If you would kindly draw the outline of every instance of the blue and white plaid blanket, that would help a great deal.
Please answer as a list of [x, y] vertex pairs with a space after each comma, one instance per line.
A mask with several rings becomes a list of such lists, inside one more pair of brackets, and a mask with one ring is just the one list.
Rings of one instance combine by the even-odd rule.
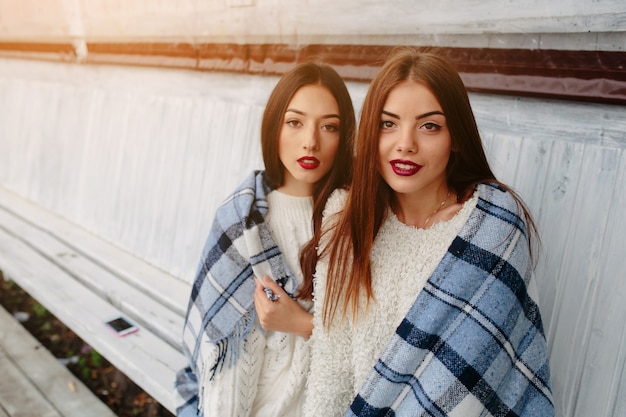
[[[262, 171], [254, 171], [218, 209], [202, 254], [201, 260], [192, 289], [183, 332], [183, 350], [189, 361], [189, 367], [179, 371], [176, 382], [177, 394], [184, 403], [178, 409], [188, 408], [197, 402], [198, 390], [198, 379], [205, 373], [205, 366], [211, 366], [210, 372], [219, 372], [227, 358], [230, 365], [237, 360], [241, 343], [251, 331], [256, 315], [254, 307], [255, 274], [258, 278], [267, 275], [275, 279], [290, 295], [295, 292], [297, 284], [295, 277], [289, 269], [264, 220], [268, 208], [266, 196], [271, 190]], [[203, 349], [215, 349], [216, 345], [220, 355], [215, 363], [206, 364]]]
[[520, 210], [511, 195], [493, 184], [481, 184], [479, 188], [479, 198], [477, 206], [398, 328], [345, 416], [520, 416], [537, 417], [554, 415], [547, 347], [539, 310], [535, 298], [535, 287], [524, 221], [520, 217]]

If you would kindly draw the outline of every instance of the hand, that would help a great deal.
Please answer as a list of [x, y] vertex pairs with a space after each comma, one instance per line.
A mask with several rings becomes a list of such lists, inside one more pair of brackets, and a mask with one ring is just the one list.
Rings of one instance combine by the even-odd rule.
[[274, 294], [280, 297], [275, 301], [271, 301], [267, 296], [262, 285], [256, 279], [256, 287], [254, 295], [254, 300], [255, 306], [260, 323], [263, 329], [291, 333], [305, 338], [309, 338], [313, 329], [313, 315], [305, 310], [299, 303], [291, 298], [274, 280], [267, 276], [261, 278], [266, 288], [271, 289]]

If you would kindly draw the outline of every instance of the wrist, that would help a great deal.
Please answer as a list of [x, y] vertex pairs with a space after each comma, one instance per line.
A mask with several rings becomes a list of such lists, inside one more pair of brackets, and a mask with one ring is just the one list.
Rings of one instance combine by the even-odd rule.
[[296, 334], [308, 340], [312, 334], [313, 328], [313, 314], [308, 312], [304, 312], [300, 319], [300, 324], [298, 327], [299, 331]]

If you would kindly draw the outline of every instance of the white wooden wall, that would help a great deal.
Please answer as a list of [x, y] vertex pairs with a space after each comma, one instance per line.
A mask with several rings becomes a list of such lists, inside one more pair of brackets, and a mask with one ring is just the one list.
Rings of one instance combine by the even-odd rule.
[[8, 188], [110, 240], [173, 274], [190, 280], [216, 205], [238, 184], [249, 171], [262, 166], [258, 136], [258, 127], [266, 97], [275, 81], [162, 70], [142, 70], [108, 67], [81, 67], [47, 63], [26, 63], [4, 61], [0, 65], [0, 182]]
[[540, 289], [542, 313], [547, 331], [553, 376], [553, 390], [560, 416], [588, 416], [625, 417], [626, 412], [626, 262], [623, 251], [626, 246], [626, 223], [623, 212], [626, 205], [626, 111], [625, 107], [483, 96], [474, 96], [472, 101], [493, 168], [503, 181], [513, 185], [521, 194], [535, 215], [543, 242], [537, 273]]
[[[64, 64], [0, 59], [0, 185], [78, 224], [190, 283], [215, 207], [251, 169], [262, 167], [259, 142], [259, 125], [263, 106], [277, 78], [165, 70]], [[470, 96], [490, 160], [497, 175], [519, 191], [535, 215], [543, 241], [537, 272], [541, 294], [541, 305], [550, 347], [554, 394], [559, 417], [626, 417], [626, 222], [622, 213], [626, 204], [626, 108], [616, 106], [474, 94]], [[349, 89], [359, 110], [367, 85], [351, 82]]]

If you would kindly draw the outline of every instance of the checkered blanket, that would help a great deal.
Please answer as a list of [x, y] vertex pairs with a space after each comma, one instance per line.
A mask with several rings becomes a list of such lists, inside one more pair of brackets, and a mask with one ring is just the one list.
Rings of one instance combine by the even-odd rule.
[[345, 416], [520, 416], [537, 417], [554, 415], [550, 385], [547, 347], [540, 314], [535, 297], [536, 288], [531, 269], [525, 223], [519, 216], [520, 210], [510, 194], [492, 184], [481, 184], [479, 188], [479, 200], [475, 209], [390, 341]]
[[[210, 366], [211, 373], [219, 372], [226, 360], [232, 365], [237, 359], [241, 343], [250, 332], [255, 321], [254, 298], [255, 283], [254, 276], [260, 277], [268, 275], [277, 281], [289, 294], [293, 294], [297, 288], [296, 278], [289, 269], [264, 220], [268, 208], [266, 196], [271, 190], [262, 171], [254, 171], [218, 209], [202, 254], [201, 260], [192, 289], [183, 332], [183, 350], [191, 366], [178, 372], [176, 384], [178, 395], [189, 404], [196, 401], [198, 392], [197, 381], [203, 374], [206, 366]], [[219, 355], [215, 363], [205, 364], [202, 350], [207, 347], [207, 342], [218, 347]]]

